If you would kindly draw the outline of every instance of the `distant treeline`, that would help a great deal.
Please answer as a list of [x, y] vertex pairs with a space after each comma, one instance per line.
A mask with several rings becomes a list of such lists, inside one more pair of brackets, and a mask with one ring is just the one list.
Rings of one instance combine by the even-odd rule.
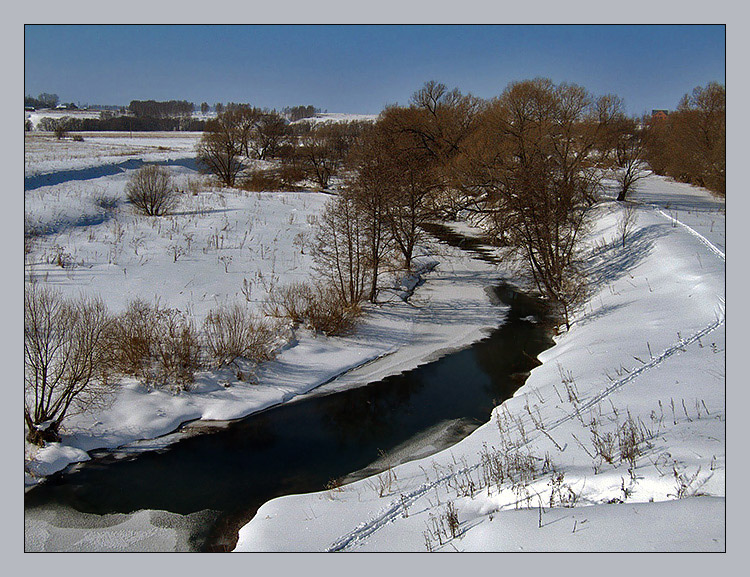
[[313, 117], [322, 110], [311, 105], [305, 106], [284, 107], [283, 114], [292, 122], [306, 118]]
[[669, 114], [665, 119], [653, 121], [649, 125], [644, 158], [655, 173], [669, 176], [677, 180], [705, 187], [723, 195], [726, 193], [726, 94], [724, 85], [713, 82], [704, 87], [696, 87], [691, 93], [684, 96], [675, 111]]
[[37, 126], [37, 130], [54, 132], [62, 125], [66, 131], [141, 131], [145, 132], [156, 131], [204, 131], [206, 121], [197, 119], [182, 117], [166, 117], [162, 118], [130, 116], [112, 116], [103, 114], [101, 118], [80, 118], [69, 116], [61, 118], [52, 118], [46, 117], [41, 119]]
[[24, 99], [24, 107], [43, 108], [53, 108], [57, 106], [59, 102], [59, 98], [57, 94], [41, 93], [35, 98], [27, 94]]
[[134, 100], [129, 103], [128, 110], [137, 117], [156, 118], [164, 118], [184, 116], [191, 116], [195, 108], [194, 103], [185, 101], [169, 100], [171, 101], [160, 101], [150, 100], [144, 101]]

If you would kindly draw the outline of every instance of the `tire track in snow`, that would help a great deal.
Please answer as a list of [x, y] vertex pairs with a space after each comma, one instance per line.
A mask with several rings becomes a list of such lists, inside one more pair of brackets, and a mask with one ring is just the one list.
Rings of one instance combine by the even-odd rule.
[[725, 253], [709, 241], [709, 240], [694, 229], [670, 215], [654, 205], [646, 205], [652, 207], [660, 214], [675, 224], [683, 227], [691, 234], [697, 238], [715, 254], [725, 262]]

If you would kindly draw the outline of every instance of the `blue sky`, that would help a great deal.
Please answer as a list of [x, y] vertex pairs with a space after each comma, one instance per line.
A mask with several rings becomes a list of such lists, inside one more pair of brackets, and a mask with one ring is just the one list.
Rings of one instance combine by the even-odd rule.
[[498, 95], [509, 82], [541, 76], [582, 85], [595, 94], [615, 93], [624, 99], [629, 113], [639, 114], [654, 108], [674, 108], [683, 94], [711, 81], [725, 82], [725, 26], [650, 26], [525, 26], [108, 26], [26, 25], [25, 30], [25, 93], [35, 96], [42, 92], [57, 93], [62, 101], [86, 104], [126, 104], [135, 99], [184, 100], [196, 102], [248, 102], [257, 106], [279, 108], [307, 103], [332, 112], [377, 113], [388, 103], [407, 103], [411, 94], [430, 79], [484, 98]]

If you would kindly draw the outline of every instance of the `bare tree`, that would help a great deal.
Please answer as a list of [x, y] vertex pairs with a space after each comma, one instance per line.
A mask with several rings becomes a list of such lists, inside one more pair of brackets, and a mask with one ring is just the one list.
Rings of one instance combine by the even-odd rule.
[[370, 269], [370, 283], [368, 300], [374, 303], [377, 297], [379, 272], [383, 261], [393, 248], [393, 238], [390, 231], [388, 216], [388, 207], [394, 188], [393, 166], [390, 160], [387, 140], [377, 125], [365, 130], [362, 138], [352, 152], [350, 159], [354, 174], [348, 181], [345, 192], [353, 201], [356, 210], [361, 214], [367, 254], [367, 263]]
[[221, 183], [228, 187], [234, 187], [238, 174], [244, 169], [241, 160], [241, 147], [236, 128], [231, 117], [221, 113], [217, 119], [206, 122], [206, 128], [197, 146], [198, 162], [203, 168], [217, 177]]
[[140, 213], [151, 216], [162, 216], [172, 212], [179, 202], [179, 195], [173, 183], [170, 172], [166, 169], [157, 165], [150, 164], [144, 166], [134, 173], [126, 186], [126, 194], [128, 199]]
[[222, 115], [222, 121], [226, 123], [234, 133], [234, 137], [241, 153], [247, 157], [251, 157], [251, 145], [257, 137], [256, 133], [264, 113], [259, 109], [246, 104], [230, 104]]
[[83, 410], [103, 400], [108, 392], [108, 344], [107, 333], [110, 320], [103, 301], [96, 299], [67, 300], [55, 291], [33, 284], [26, 288], [24, 299], [24, 325], [25, 389], [24, 418], [28, 431], [27, 438], [29, 442], [40, 445], [60, 440], [60, 428], [65, 418], [75, 410]]
[[630, 193], [635, 189], [637, 183], [648, 175], [649, 171], [645, 160], [647, 147], [647, 132], [631, 119], [623, 119], [617, 123], [617, 133], [614, 143], [616, 173], [615, 177], [619, 185], [617, 201], [625, 201]]
[[594, 99], [580, 86], [564, 84], [556, 86], [547, 78], [511, 84], [487, 109], [483, 122], [488, 133], [481, 142], [495, 147], [489, 155], [486, 151], [478, 157], [483, 170], [476, 180], [486, 182], [484, 203], [502, 218], [502, 228], [509, 243], [520, 250], [540, 291], [560, 306], [568, 325], [570, 308], [583, 296], [585, 285], [576, 263], [577, 241], [584, 228], [588, 209], [597, 198], [600, 177], [594, 151], [611, 114], [602, 114], [611, 103]]
[[275, 112], [264, 112], [260, 116], [254, 126], [250, 142], [250, 149], [260, 161], [276, 157], [289, 136], [289, 128], [285, 119]]
[[344, 167], [347, 154], [361, 132], [363, 126], [359, 123], [326, 123], [315, 127], [299, 136], [299, 141], [295, 153], [298, 165], [304, 170], [308, 178], [312, 180], [323, 190], [327, 190], [332, 178], [339, 175]]
[[624, 211], [617, 223], [617, 227], [618, 235], [621, 241], [622, 247], [625, 248], [627, 239], [636, 223], [637, 219], [636, 205], [630, 202], [624, 202]]
[[365, 291], [369, 284], [370, 268], [367, 261], [367, 251], [363, 219], [352, 198], [341, 194], [327, 203], [320, 221], [313, 254], [317, 272], [334, 287], [341, 301], [348, 306], [355, 305], [363, 300]]

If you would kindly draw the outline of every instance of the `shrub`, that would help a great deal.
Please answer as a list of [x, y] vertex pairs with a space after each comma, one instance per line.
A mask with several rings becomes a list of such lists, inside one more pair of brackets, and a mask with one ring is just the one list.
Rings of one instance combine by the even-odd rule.
[[358, 304], [348, 305], [340, 297], [339, 293], [330, 283], [318, 282], [317, 284], [295, 283], [277, 288], [270, 294], [266, 303], [266, 310], [270, 315], [285, 317], [297, 324], [304, 324], [306, 327], [329, 336], [336, 336], [346, 334], [354, 328], [357, 318], [361, 313], [361, 309]]
[[286, 317], [294, 323], [299, 324], [304, 322], [314, 296], [314, 291], [311, 285], [303, 282], [296, 282], [283, 286], [277, 288], [270, 293], [264, 307], [270, 315], [278, 317]]
[[256, 362], [261, 362], [273, 357], [273, 330], [261, 319], [255, 318], [241, 305], [236, 303], [230, 306], [223, 306], [209, 312], [203, 324], [203, 337], [207, 354], [219, 367], [234, 363], [238, 358], [244, 358]]
[[173, 185], [171, 176], [168, 170], [156, 165], [145, 165], [134, 174], [126, 186], [127, 199], [134, 205], [137, 211], [150, 216], [161, 216], [169, 213], [176, 207], [179, 198], [176, 190]]
[[361, 313], [361, 309], [358, 303], [348, 304], [343, 301], [335, 288], [329, 285], [318, 285], [315, 290], [306, 313], [307, 326], [312, 329], [328, 336], [335, 336], [347, 334], [354, 328], [357, 319]]
[[284, 190], [285, 184], [283, 180], [273, 171], [254, 171], [246, 178], [242, 182], [240, 186], [243, 190], [255, 192], [272, 191], [277, 191]]
[[160, 387], [165, 386], [174, 390], [187, 390], [194, 381], [194, 372], [200, 367], [198, 334], [192, 321], [176, 309], [161, 308], [138, 299], [131, 302], [125, 312], [118, 316], [112, 326], [111, 335], [114, 363], [119, 372], [136, 376], [146, 387]]

